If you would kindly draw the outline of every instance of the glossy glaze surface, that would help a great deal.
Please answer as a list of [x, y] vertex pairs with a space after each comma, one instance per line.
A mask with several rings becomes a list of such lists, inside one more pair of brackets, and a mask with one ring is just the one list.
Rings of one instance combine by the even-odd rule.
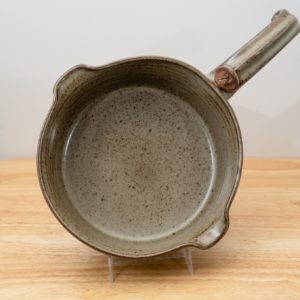
[[165, 57], [139, 57], [120, 61], [101, 67], [76, 66], [61, 77], [54, 89], [54, 102], [42, 129], [38, 151], [38, 174], [42, 190], [49, 206], [62, 225], [80, 240], [97, 249], [115, 255], [130, 257], [144, 257], [158, 255], [185, 246], [194, 246], [204, 249], [211, 247], [226, 233], [229, 225], [229, 209], [240, 180], [242, 165], [242, 143], [239, 127], [234, 114], [227, 101], [238, 89], [245, 82], [258, 71], [299, 32], [300, 26], [296, 18], [285, 10], [280, 10], [273, 18], [269, 26], [206, 77], [201, 72], [182, 62]]
[[201, 248], [211, 247], [223, 235], [228, 227], [228, 208], [236, 189], [240, 176], [242, 159], [241, 142], [238, 126], [230, 106], [212, 87], [202, 74], [188, 65], [171, 59], [155, 57], [141, 57], [122, 61], [100, 68], [78, 66], [66, 74], [57, 84], [55, 101], [44, 127], [40, 144], [38, 168], [43, 191], [50, 207], [63, 225], [77, 237], [97, 249], [121, 256], [140, 257], [156, 255], [186, 245], [194, 245]]

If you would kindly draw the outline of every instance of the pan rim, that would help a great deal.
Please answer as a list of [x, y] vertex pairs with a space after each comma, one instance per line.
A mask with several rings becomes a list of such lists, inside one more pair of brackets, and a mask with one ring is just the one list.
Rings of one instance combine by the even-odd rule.
[[[201, 249], [208, 249], [218, 242], [225, 234], [229, 226], [229, 211], [240, 181], [243, 162], [243, 148], [241, 132], [236, 116], [229, 102], [224, 98], [222, 94], [210, 80], [202, 73], [191, 65], [176, 59], [160, 56], [138, 56], [120, 60], [98, 67], [90, 66], [83, 64], [77, 65], [65, 72], [57, 81], [54, 86], [54, 100], [45, 120], [39, 138], [37, 153], [37, 171], [39, 183], [41, 187], [42, 192], [47, 204], [54, 215], [57, 219], [72, 235], [85, 244], [97, 250], [107, 254], [122, 257], [130, 257], [134, 258], [143, 257], [150, 257], [159, 255], [178, 249], [188, 246], [194, 246]], [[219, 216], [224, 220], [224, 226], [218, 237], [213, 242], [208, 245], [201, 245], [194, 240], [203, 233], [198, 234], [195, 238], [189, 241], [183, 241], [182, 243], [167, 249], [158, 249], [158, 251], [149, 253], [128, 253], [111, 249], [102, 248], [78, 233], [65, 222], [53, 206], [46, 189], [45, 179], [41, 165], [42, 159], [42, 143], [46, 128], [50, 120], [51, 115], [55, 109], [55, 105], [58, 98], [58, 94], [57, 92], [60, 84], [73, 72], [79, 69], [85, 69], [93, 71], [97, 71], [114, 66], [139, 61], [148, 61], [150, 60], [161, 61], [173, 63], [185, 68], [192, 72], [199, 77], [207, 84], [211, 91], [215, 93], [216, 97], [223, 102], [228, 112], [233, 123], [237, 139], [238, 150], [237, 153], [237, 169], [235, 183], [231, 186], [231, 190], [228, 199], [223, 203], [226, 203], [223, 216]]]

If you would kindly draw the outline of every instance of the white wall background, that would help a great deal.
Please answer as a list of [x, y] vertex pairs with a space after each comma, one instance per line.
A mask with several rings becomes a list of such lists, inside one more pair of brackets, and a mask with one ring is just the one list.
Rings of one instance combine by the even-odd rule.
[[[278, 9], [285, 8], [300, 18], [300, 0], [284, 0], [218, 1], [214, 0], [202, 1], [178, 1], [170, 0], [132, 1], [13, 1], [0, 1], [0, 159], [20, 157], [33, 157], [35, 153], [39, 132], [52, 100], [52, 87], [58, 77], [69, 68], [77, 64], [101, 65], [122, 58], [140, 55], [159, 55], [177, 58], [195, 66], [206, 74], [230, 55], [268, 23], [271, 17]], [[241, 124], [246, 156], [275, 156], [279, 157], [300, 156], [300, 35], [266, 67], [235, 95], [231, 102]]]

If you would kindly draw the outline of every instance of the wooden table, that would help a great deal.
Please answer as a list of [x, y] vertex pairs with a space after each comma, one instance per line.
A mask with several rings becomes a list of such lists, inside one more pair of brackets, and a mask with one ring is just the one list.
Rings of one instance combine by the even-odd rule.
[[75, 299], [186, 299], [257, 299], [261, 300], [272, 299], [300, 299], [300, 160], [249, 160], [245, 162], [240, 188], [231, 209], [231, 226], [226, 236], [213, 248], [205, 251], [193, 249], [195, 272], [193, 276], [189, 275], [182, 260], [173, 260], [166, 263], [146, 266], [130, 266], [119, 268], [115, 282], [111, 284], [108, 280], [107, 257], [76, 240], [59, 224], [49, 210], [39, 189], [34, 161], [30, 160], [0, 161], [0, 300], [16, 299], [20, 300]]

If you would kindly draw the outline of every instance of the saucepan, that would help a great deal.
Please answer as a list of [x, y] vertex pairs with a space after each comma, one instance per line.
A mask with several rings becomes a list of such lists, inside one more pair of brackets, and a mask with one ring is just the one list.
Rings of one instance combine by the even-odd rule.
[[228, 59], [206, 76], [191, 66], [178, 60], [162, 57], [138, 57], [122, 60], [100, 67], [79, 65], [66, 72], [57, 82], [54, 88], [54, 100], [41, 132], [37, 157], [38, 176], [43, 194], [51, 210], [64, 227], [80, 240], [93, 248], [112, 255], [137, 258], [157, 255], [186, 246], [195, 246], [201, 249], [206, 249], [214, 245], [227, 231], [229, 224], [229, 208], [237, 189], [241, 175], [243, 157], [241, 133], [234, 113], [228, 101], [235, 92], [273, 57], [298, 33], [300, 28], [296, 18], [284, 9], [275, 14], [268, 26]]

